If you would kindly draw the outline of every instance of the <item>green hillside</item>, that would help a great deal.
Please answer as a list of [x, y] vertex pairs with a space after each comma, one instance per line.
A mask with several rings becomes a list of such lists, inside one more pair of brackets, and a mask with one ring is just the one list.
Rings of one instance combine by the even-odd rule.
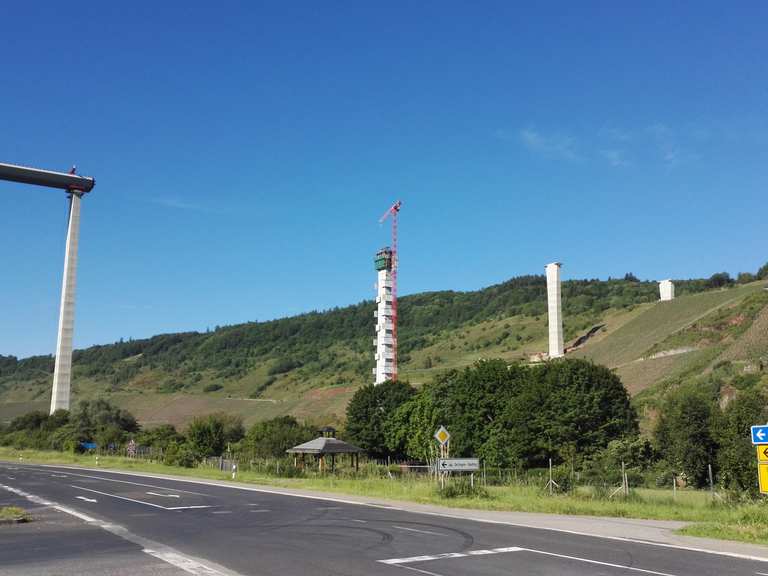
[[[106, 396], [135, 413], [146, 424], [168, 422], [182, 424], [196, 414], [221, 410], [242, 415], [247, 423], [287, 413], [315, 422], [340, 422], [348, 400], [359, 385], [370, 380], [373, 363], [373, 302], [367, 301], [348, 307], [275, 320], [222, 327], [210, 332], [166, 334], [146, 339], [97, 346], [74, 352], [73, 394], [77, 399]], [[660, 386], [665, 380], [686, 373], [704, 372], [714, 361], [728, 362], [734, 374], [749, 367], [748, 358], [758, 358], [767, 351], [768, 295], [757, 282], [737, 286], [717, 275], [707, 280], [676, 280], [677, 300], [659, 304], [656, 282], [640, 282], [629, 274], [624, 280], [573, 280], [562, 283], [566, 338], [570, 343], [597, 325], [603, 327], [581, 348], [572, 352], [615, 368], [633, 394]], [[400, 375], [418, 386], [445, 369], [467, 365], [480, 358], [500, 357], [513, 362], [546, 351], [546, 284], [543, 276], [524, 276], [474, 292], [430, 292], [400, 298]], [[33, 408], [47, 408], [53, 363], [50, 355], [23, 359], [0, 355], [0, 422]]]

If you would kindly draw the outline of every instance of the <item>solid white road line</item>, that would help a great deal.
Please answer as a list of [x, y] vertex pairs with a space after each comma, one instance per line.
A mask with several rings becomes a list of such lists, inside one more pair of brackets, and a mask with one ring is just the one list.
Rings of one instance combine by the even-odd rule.
[[555, 557], [563, 559], [604, 566], [659, 576], [676, 576], [671, 574], [631, 566], [605, 562], [584, 558], [554, 553], [540, 550], [518, 547], [506, 547], [504, 548], [498, 548], [455, 553], [449, 553], [382, 560], [377, 562], [390, 565], [402, 565], [414, 563], [457, 558], [463, 558], [472, 556], [497, 554], [515, 552], [528, 552]]
[[212, 506], [206, 505], [167, 507], [153, 503], [117, 495], [104, 492], [76, 485], [70, 485], [71, 487], [82, 490], [118, 499], [132, 502], [166, 510], [173, 510], [194, 509], [209, 508]]
[[181, 497], [177, 494], [164, 494], [156, 493], [151, 491], [147, 491], [146, 494], [160, 497], [179, 498]]
[[392, 527], [397, 529], [406, 531], [419, 533], [424, 534], [442, 536], [447, 536], [447, 534], [432, 531], [410, 528], [401, 526], [393, 525]]
[[92, 503], [96, 503], [99, 502], [95, 499], [88, 498], [83, 496], [78, 496], [75, 498], [88, 502]]
[[[538, 526], [517, 522], [453, 514], [444, 512], [414, 510], [406, 507], [379, 504], [326, 496], [303, 494], [297, 494], [280, 490], [262, 487], [254, 487], [222, 482], [188, 478], [176, 478], [166, 475], [149, 474], [125, 471], [109, 470], [113, 474], [121, 474], [161, 479], [171, 481], [209, 486], [213, 486], [269, 494], [323, 501], [327, 501], [383, 509], [394, 510], [416, 514], [493, 524], [568, 534], [613, 541], [625, 542], [647, 546], [658, 547], [734, 558], [764, 563], [768, 563], [768, 557], [688, 546], [617, 536], [602, 535], [588, 532], [549, 527]], [[60, 468], [101, 472], [102, 470], [89, 468], [46, 465], [37, 465], [52, 468]], [[105, 479], [101, 477], [94, 478]]]
[[433, 572], [414, 567], [405, 565], [400, 565], [399, 567], [412, 571], [422, 574], [426, 574], [428, 576], [443, 576], [443, 575]]

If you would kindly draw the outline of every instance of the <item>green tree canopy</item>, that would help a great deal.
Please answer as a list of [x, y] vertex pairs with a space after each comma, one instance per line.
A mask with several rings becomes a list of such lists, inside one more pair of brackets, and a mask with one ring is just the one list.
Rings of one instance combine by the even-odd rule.
[[346, 434], [349, 439], [367, 452], [372, 457], [380, 458], [392, 455], [398, 456], [398, 447], [390, 448], [386, 442], [385, 433], [385, 425], [387, 421], [403, 403], [412, 397], [415, 391], [408, 383], [400, 381], [387, 381], [378, 385], [370, 384], [364, 385], [356, 391], [347, 408], [346, 415]]
[[708, 465], [716, 465], [715, 456], [717, 449], [717, 444], [712, 432], [716, 414], [716, 405], [711, 398], [701, 391], [687, 388], [681, 388], [668, 395], [661, 408], [658, 422], [654, 434], [656, 449], [677, 474], [683, 474], [695, 487], [705, 487], [708, 482]]
[[248, 431], [243, 442], [243, 448], [251, 451], [257, 457], [284, 457], [286, 449], [313, 439], [316, 435], [316, 431], [312, 426], [301, 424], [292, 416], [285, 415], [254, 424]]
[[401, 406], [386, 425], [389, 447], [401, 446], [412, 458], [425, 458], [434, 453], [435, 440], [431, 436], [439, 425], [445, 425], [451, 434], [451, 456], [480, 456], [493, 466], [517, 463], [527, 466], [543, 465], [549, 457], [562, 461], [575, 451], [584, 457], [604, 447], [612, 440], [638, 434], [637, 418], [626, 391], [617, 376], [608, 369], [583, 360], [556, 360], [534, 368], [523, 364], [508, 365], [504, 360], [483, 360], [468, 368], [449, 372], [421, 388], [416, 395]]

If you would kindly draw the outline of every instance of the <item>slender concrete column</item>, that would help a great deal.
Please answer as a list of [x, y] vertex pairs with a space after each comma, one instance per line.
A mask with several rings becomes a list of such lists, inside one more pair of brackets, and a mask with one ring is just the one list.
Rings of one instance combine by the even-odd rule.
[[70, 409], [70, 392], [75, 302], [76, 276], [79, 236], [80, 210], [81, 193], [73, 192], [70, 196], [70, 206], [60, 308], [59, 322], [50, 412], [51, 414], [58, 409]]
[[548, 299], [549, 353], [549, 358], [557, 358], [564, 356], [563, 330], [561, 308], [561, 296], [560, 263], [551, 263], [546, 266], [547, 291]]

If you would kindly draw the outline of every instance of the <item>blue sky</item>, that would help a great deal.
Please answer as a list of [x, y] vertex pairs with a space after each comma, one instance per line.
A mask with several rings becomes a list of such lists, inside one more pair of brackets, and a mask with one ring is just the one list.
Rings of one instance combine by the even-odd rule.
[[[754, 271], [768, 259], [765, 231], [768, 152], [768, 72], [765, 3], [581, 3], [329, 2], [274, 3], [10, 3], [3, 12], [0, 161], [66, 170], [74, 163], [98, 185], [83, 202], [76, 330], [76, 346], [283, 316], [357, 302], [373, 296], [373, 253], [388, 241], [389, 230], [376, 222], [393, 200], [402, 199], [400, 292], [477, 289], [520, 274], [541, 273], [546, 262], [562, 260], [564, 278], [620, 276], [629, 271], [645, 279], [707, 276], [717, 271]], [[67, 204], [59, 191], [0, 183], [0, 353], [23, 356], [54, 351]]]

